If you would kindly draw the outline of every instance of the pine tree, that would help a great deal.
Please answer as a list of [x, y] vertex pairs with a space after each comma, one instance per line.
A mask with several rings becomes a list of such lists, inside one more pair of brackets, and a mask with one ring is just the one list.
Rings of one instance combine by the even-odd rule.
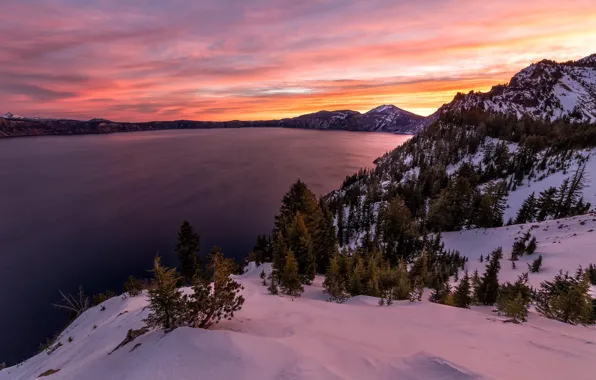
[[587, 325], [593, 323], [591, 316], [592, 310], [592, 300], [589, 294], [589, 280], [585, 273], [579, 273], [580, 276], [572, 277], [567, 273], [560, 271], [552, 281], [545, 281], [541, 283], [541, 287], [537, 294], [536, 309], [543, 316], [563, 322], [571, 324], [576, 324]]
[[384, 258], [389, 260], [392, 265], [397, 265], [402, 258], [408, 260], [416, 251], [416, 247], [418, 243], [418, 235], [416, 230], [413, 225], [412, 216], [410, 211], [402, 198], [398, 196], [391, 200], [389, 204], [380, 211], [378, 227], [380, 236], [385, 246]]
[[234, 263], [232, 259], [226, 259], [220, 251], [215, 248], [210, 256], [210, 266], [213, 271], [213, 285], [199, 275], [195, 276], [193, 288], [194, 292], [190, 295], [185, 297], [186, 304], [185, 317], [186, 322], [193, 327], [206, 328], [218, 323], [223, 319], [232, 319], [235, 313], [241, 309], [244, 303], [245, 299], [240, 293], [243, 287], [230, 277], [233, 271]]
[[482, 253], [479, 259], [479, 261], [481, 264], [484, 260]]
[[395, 300], [405, 300], [409, 299], [412, 290], [411, 285], [406, 266], [405, 261], [402, 259], [399, 264], [396, 271], [396, 275], [397, 283], [394, 289], [392, 297]]
[[481, 280], [479, 275], [478, 270], [475, 270], [472, 277], [471, 281], [472, 293], [473, 294], [472, 299], [472, 303], [475, 304], [480, 304], [479, 295], [481, 283]]
[[524, 200], [520, 209], [518, 212], [514, 224], [522, 224], [534, 221], [536, 217], [538, 211], [537, 206], [537, 202], [534, 191], [530, 196]]
[[187, 283], [191, 283], [196, 272], [200, 265], [198, 254], [200, 247], [200, 239], [198, 234], [194, 230], [190, 223], [184, 220], [181, 226], [178, 235], [178, 241], [175, 249], [178, 255], [178, 259], [180, 264], [179, 269], [181, 275]]
[[526, 247], [526, 254], [531, 255], [536, 251], [537, 247], [537, 241], [535, 237], [532, 237], [527, 246]]
[[316, 268], [318, 273], [325, 274], [330, 264], [330, 259], [339, 253], [336, 235], [336, 230], [334, 224], [333, 215], [322, 198], [319, 203], [322, 214], [319, 227], [316, 231], [313, 241], [314, 246], [313, 250], [316, 258]]
[[363, 283], [364, 278], [366, 274], [364, 263], [361, 257], [356, 258], [356, 264], [350, 276], [349, 281], [348, 290], [351, 295], [355, 296], [364, 294], [365, 289], [365, 285]]
[[537, 273], [539, 272], [542, 265], [542, 255], [539, 255], [538, 258], [533, 261], [531, 265], [529, 263], [528, 265], [528, 269], [533, 273]]
[[513, 244], [511, 252], [510, 260], [514, 262], [518, 260], [520, 256], [524, 254], [526, 248], [524, 242], [520, 239], [516, 239]]
[[275, 272], [273, 271], [269, 274], [268, 279], [268, 283], [267, 288], [270, 294], [275, 295], [279, 294], [278, 293], [278, 288], [279, 280], [277, 275], [277, 271]]
[[130, 275], [124, 285], [124, 290], [130, 297], [134, 297], [139, 295], [142, 291], [143, 287], [139, 280], [137, 279], [132, 275]]
[[379, 280], [379, 270], [377, 262], [378, 262], [377, 256], [374, 252], [368, 259], [366, 282], [366, 294], [373, 297], [380, 297]]
[[411, 302], [421, 301], [422, 299], [423, 294], [425, 285], [420, 277], [416, 278], [411, 292], [409, 296], [410, 303]]
[[307, 228], [302, 214], [299, 211], [295, 216], [292, 223], [286, 233], [286, 237], [285, 241], [289, 248], [293, 253], [298, 263], [298, 271], [302, 284], [310, 284], [314, 280], [316, 269], [316, 261], [313, 249], [313, 244], [311, 236]]
[[540, 193], [537, 202], [537, 221], [544, 221], [547, 217], [556, 215], [557, 210], [557, 202], [556, 200], [559, 196], [558, 190], [554, 187], [550, 187]]
[[347, 293], [345, 287], [345, 283], [342, 278], [340, 271], [338, 255], [334, 255], [331, 259], [329, 267], [325, 276], [325, 279], [323, 283], [323, 286], [327, 291], [330, 295], [329, 301], [340, 303], [344, 303], [347, 298]]
[[301, 281], [298, 268], [298, 263], [292, 251], [288, 251], [286, 255], [284, 268], [280, 279], [280, 285], [282, 292], [293, 297], [299, 297], [304, 290]]
[[590, 264], [586, 270], [589, 280], [591, 284], [592, 285], [596, 285], [596, 265], [592, 264]]
[[531, 288], [527, 285], [528, 281], [528, 274], [524, 272], [518, 279], [514, 285], [508, 282], [500, 287], [497, 303], [497, 309], [502, 313], [511, 318], [512, 321], [518, 323], [526, 320], [529, 306], [531, 302]]
[[337, 234], [337, 239], [339, 246], [343, 246], [345, 242], [344, 227], [344, 214], [343, 205], [340, 205], [340, 209], [338, 210], [337, 217], [337, 227], [338, 225]]
[[423, 250], [420, 256], [414, 263], [410, 271], [410, 277], [413, 283], [417, 281], [415, 280], [420, 280], [421, 284], [425, 287], [429, 282], [430, 278], [429, 269], [428, 255], [426, 250]]
[[158, 327], [163, 329], [167, 332], [172, 330], [179, 326], [185, 311], [185, 305], [183, 301], [182, 295], [176, 286], [177, 283], [180, 278], [174, 269], [165, 267], [161, 265], [159, 256], [156, 256], [152, 272], [154, 277], [152, 278], [153, 288], [148, 291], [150, 313], [145, 321], [148, 327]]
[[429, 297], [429, 301], [434, 303], [445, 304], [449, 303], [449, 297], [451, 293], [451, 289], [450, 285], [446, 279], [445, 280], [439, 281], [436, 284], [432, 289], [432, 291]]
[[499, 247], [492, 252], [490, 260], [483, 275], [478, 291], [478, 298], [480, 303], [484, 305], [494, 305], [498, 298], [499, 286], [498, 276], [500, 269], [500, 260], [502, 257], [502, 249]]
[[456, 307], [465, 308], [469, 308], [472, 302], [472, 297], [470, 293], [471, 289], [470, 278], [466, 270], [463, 278], [462, 278], [457, 287], [454, 294], [454, 303]]

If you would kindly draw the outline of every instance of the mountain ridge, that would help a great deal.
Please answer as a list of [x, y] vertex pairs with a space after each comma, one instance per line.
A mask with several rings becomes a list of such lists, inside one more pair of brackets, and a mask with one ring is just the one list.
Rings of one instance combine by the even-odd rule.
[[0, 116], [0, 138], [7, 137], [17, 137], [47, 135], [92, 134], [173, 129], [245, 128], [250, 127], [274, 127], [308, 129], [388, 132], [408, 134], [414, 134], [424, 127], [426, 118], [401, 109], [392, 105], [383, 105], [365, 113], [349, 110], [326, 111], [324, 110], [295, 117], [276, 120], [245, 121], [237, 120], [216, 122], [210, 121], [177, 120], [171, 121], [129, 122], [117, 122], [99, 118], [85, 120], [38, 118], [16, 116], [9, 112], [4, 115]]
[[544, 59], [523, 69], [513, 76], [508, 84], [495, 85], [486, 93], [472, 91], [467, 94], [458, 93], [451, 102], [442, 106], [436, 113], [440, 114], [446, 112], [456, 110], [468, 110], [476, 108], [486, 112], [506, 114], [515, 116], [519, 119], [526, 117], [551, 121], [563, 119], [573, 123], [596, 123], [596, 53], [578, 60], [559, 63], [551, 60]]

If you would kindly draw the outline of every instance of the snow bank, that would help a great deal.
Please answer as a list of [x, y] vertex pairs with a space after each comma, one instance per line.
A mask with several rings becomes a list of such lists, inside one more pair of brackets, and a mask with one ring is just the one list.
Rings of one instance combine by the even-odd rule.
[[[539, 256], [544, 256], [541, 272], [529, 274], [529, 281], [532, 286], [538, 287], [541, 281], [552, 279], [559, 270], [568, 271], [573, 274], [580, 264], [585, 268], [591, 263], [596, 264], [596, 213], [571, 218], [488, 229], [480, 229], [443, 233], [443, 241], [447, 249], [456, 249], [469, 258], [466, 268], [471, 274], [476, 268], [481, 275], [485, 268], [486, 262], [480, 263], [479, 258], [482, 254], [484, 257], [493, 250], [499, 247], [503, 247], [503, 259], [500, 264], [502, 268], [499, 277], [500, 282], [510, 281], [514, 282], [521, 273], [529, 271], [527, 265]], [[512, 269], [512, 265], [509, 259], [513, 243], [516, 238], [522, 236], [529, 228], [537, 240], [537, 250], [533, 255], [520, 257], [516, 264], [517, 269]]]
[[[245, 287], [246, 304], [235, 320], [222, 322], [212, 330], [181, 328], [167, 334], [160, 331], [149, 332], [109, 355], [124, 338], [128, 329], [139, 328], [148, 312], [146, 296], [123, 299], [116, 297], [105, 302], [105, 312], [96, 307], [88, 310], [70, 326], [58, 340], [64, 344], [50, 355], [44, 352], [19, 365], [0, 371], [0, 380], [29, 380], [50, 369], [60, 370], [47, 379], [83, 379], [90, 380], [123, 379], [276, 379], [554, 379], [562, 378], [591, 379], [596, 368], [596, 329], [572, 326], [536, 317], [525, 325], [504, 324], [497, 318], [478, 311], [460, 309], [423, 302], [419, 303], [399, 302], [390, 307], [379, 307], [372, 297], [355, 297], [344, 304], [326, 303], [319, 276], [312, 286], [308, 286], [303, 297], [296, 299], [268, 295], [258, 276], [262, 269], [270, 270], [269, 265], [250, 269], [245, 275], [237, 277]], [[539, 235], [539, 250], [545, 257], [545, 266], [553, 269], [561, 263], [587, 257], [588, 231], [572, 239], [565, 230], [555, 230], [555, 224]], [[485, 252], [495, 244], [509, 242], [518, 230], [497, 229], [486, 234], [473, 231], [445, 235], [447, 244], [469, 252]], [[562, 247], [576, 247], [574, 255], [559, 259], [554, 257]], [[562, 241], [551, 248], [548, 244], [551, 240]]]

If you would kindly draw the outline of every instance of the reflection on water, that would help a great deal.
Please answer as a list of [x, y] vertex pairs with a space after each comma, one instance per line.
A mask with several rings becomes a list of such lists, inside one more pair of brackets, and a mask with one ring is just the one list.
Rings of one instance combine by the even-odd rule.
[[57, 301], [58, 289], [71, 292], [81, 283], [89, 293], [110, 289], [118, 291], [128, 275], [146, 276], [153, 257], [158, 251], [166, 264], [175, 264], [172, 252], [178, 226], [185, 217], [199, 230], [203, 254], [213, 245], [220, 245], [228, 255], [242, 257], [251, 250], [257, 234], [268, 233], [281, 198], [292, 182], [301, 177], [317, 194], [322, 195], [339, 186], [345, 177], [364, 166], [371, 166], [374, 159], [408, 139], [402, 135], [258, 128], [166, 131], [90, 136], [49, 137], [0, 140], [0, 311], [0, 361], [12, 362], [32, 353], [43, 338], [52, 334], [65, 322], [63, 314], [51, 308], [50, 303]]

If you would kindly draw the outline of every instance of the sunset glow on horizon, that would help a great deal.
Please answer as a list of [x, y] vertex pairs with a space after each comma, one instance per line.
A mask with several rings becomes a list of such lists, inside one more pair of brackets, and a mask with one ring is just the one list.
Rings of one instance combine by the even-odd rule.
[[97, 0], [9, 0], [0, 14], [0, 114], [9, 111], [19, 115], [87, 119], [96, 117], [124, 121], [140, 121], [186, 119], [197, 120], [258, 120], [284, 118], [321, 110], [350, 109], [363, 112], [382, 104], [392, 104], [418, 114], [427, 115], [451, 100], [457, 92], [488, 91], [493, 85], [506, 83], [518, 70], [544, 58], [560, 61], [578, 59], [596, 52], [596, 0], [532, 0], [524, 1], [428, 0], [414, 1], [380, 0], [355, 1], [343, 0], [221, 0], [217, 1]]

